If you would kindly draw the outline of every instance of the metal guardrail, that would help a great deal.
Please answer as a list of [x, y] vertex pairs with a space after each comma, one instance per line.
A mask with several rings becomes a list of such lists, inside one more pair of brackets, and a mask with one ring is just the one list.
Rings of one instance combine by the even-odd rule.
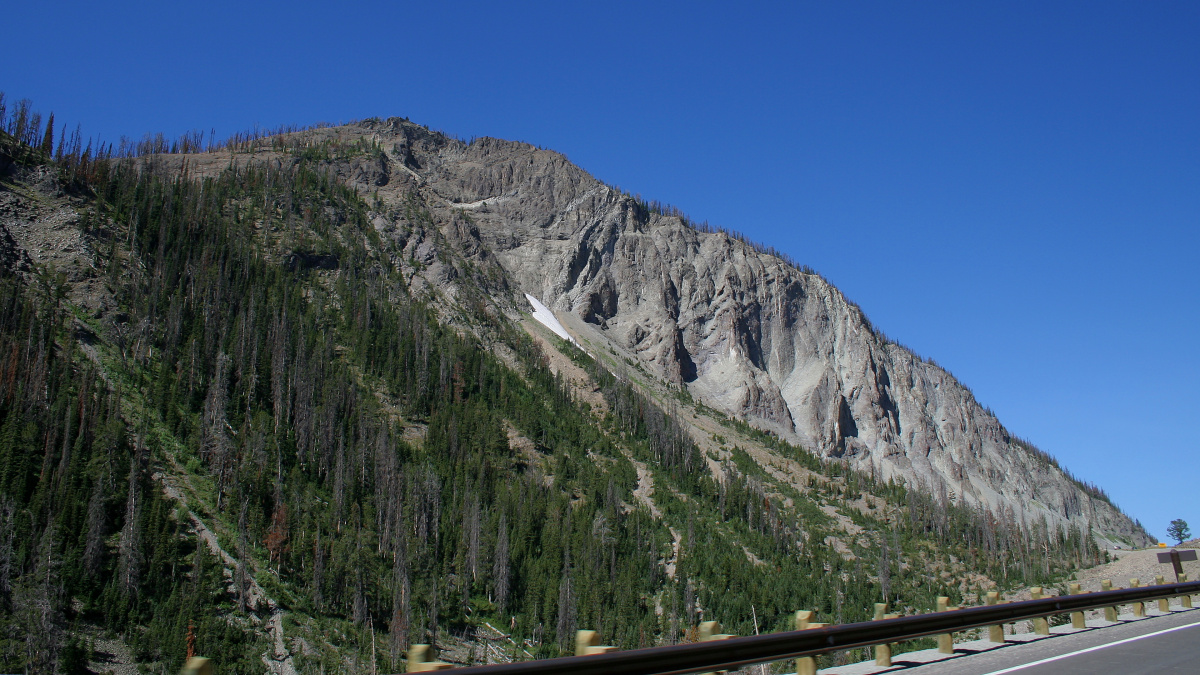
[[456, 668], [452, 671], [460, 675], [610, 675], [614, 673], [633, 675], [670, 675], [719, 670], [730, 670], [753, 664], [821, 654], [835, 651], [882, 644], [1065, 613], [1179, 596], [1200, 594], [1200, 581], [1196, 581], [1056, 597], [890, 619], [704, 642], [515, 663]]

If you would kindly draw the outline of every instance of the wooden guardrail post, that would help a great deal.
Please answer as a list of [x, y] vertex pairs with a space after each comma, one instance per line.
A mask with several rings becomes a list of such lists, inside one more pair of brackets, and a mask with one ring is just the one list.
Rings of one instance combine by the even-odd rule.
[[[1132, 605], [1132, 610], [1135, 617], [1145, 617], [1145, 606], [1144, 602], [1134, 602]], [[1141, 587], [1140, 581], [1137, 577], [1130, 579], [1130, 588], [1137, 588]]]
[[[1168, 598], [1160, 598], [1158, 601], [1158, 608], [1161, 613], [1169, 613], [1170, 611], [1169, 605], [1170, 599]], [[1165, 585], [1164, 575], [1156, 575], [1155, 580], [1155, 585]]]
[[[1118, 622], [1118, 608], [1114, 606], [1104, 607], [1105, 620], [1109, 622]], [[1101, 581], [1101, 591], [1111, 591], [1113, 588], [1111, 580], [1107, 579]]]
[[576, 635], [575, 652], [576, 656], [605, 653], [616, 650], [616, 646], [604, 645], [599, 645], [599, 632], [590, 630], [578, 630]]
[[[1186, 609], [1191, 609], [1193, 607], [1191, 594], [1186, 594], [1181, 597], [1181, 606]], [[1182, 583], [1187, 582], [1188, 578], [1187, 574], [1179, 574], [1179, 581]]]
[[426, 644], [416, 644], [410, 646], [407, 653], [407, 672], [423, 672], [436, 671], [450, 669], [451, 664], [435, 660], [431, 661], [426, 659], [430, 656], [430, 645]]
[[[735, 635], [720, 633], [721, 629], [721, 624], [716, 621], [705, 621], [700, 624], [699, 629], [699, 638], [701, 642], [730, 639]], [[722, 670], [720, 671], [715, 671], [715, 674], [724, 675], [727, 671]], [[714, 675], [713, 671], [702, 675]]]
[[179, 675], [213, 675], [214, 671], [213, 663], [210, 659], [202, 657], [192, 656], [187, 661], [181, 670]]
[[[953, 639], [953, 633], [937, 634], [938, 652], [944, 654], [954, 654]], [[938, 596], [936, 600], [936, 607], [938, 612], [953, 611], [960, 609], [956, 606], [949, 606], [949, 598], [945, 596]]]
[[707, 621], [700, 623], [699, 632], [700, 641], [704, 642], [716, 640], [722, 640], [731, 638], [736, 636], [729, 634], [718, 633], [721, 629], [721, 624], [716, 621]]
[[[892, 649], [891, 644], [880, 644], [875, 646], [875, 661], [876, 665], [888, 667], [892, 665], [891, 659], [892, 655]], [[875, 603], [875, 611], [873, 620], [886, 620], [898, 618], [898, 614], [887, 614], [888, 603]]]
[[[1083, 611], [1071, 612], [1071, 617], [1072, 627], [1076, 629], [1082, 629], [1086, 628], [1086, 623]], [[1070, 595], [1078, 595], [1082, 593], [1081, 584], [1079, 583], [1071, 583], [1069, 586]]]
[[[794, 619], [794, 624], [795, 630], [802, 630], [823, 628], [828, 624], [822, 623], [817, 623], [812, 621], [815, 616], [815, 612], [808, 610], [796, 611]], [[814, 657], [799, 657], [796, 661], [796, 675], [817, 675], [816, 662]]]
[[[1035, 634], [1042, 635], [1050, 635], [1048, 619], [1044, 617], [1037, 617], [1032, 620]], [[1045, 597], [1043, 593], [1044, 588], [1039, 586], [1031, 588], [1031, 593], [1032, 599], [1037, 600]]]
[[[881, 644], [874, 647], [876, 665], [890, 667], [891, 665], [891, 649], [889, 644]], [[875, 603], [873, 620], [877, 621], [884, 620], [888, 606], [888, 603]]]
[[[989, 626], [989, 641], [995, 643], [1005, 643], [1003, 623]], [[991, 591], [986, 593], [986, 605], [991, 606], [999, 604], [1000, 593], [996, 591]]]

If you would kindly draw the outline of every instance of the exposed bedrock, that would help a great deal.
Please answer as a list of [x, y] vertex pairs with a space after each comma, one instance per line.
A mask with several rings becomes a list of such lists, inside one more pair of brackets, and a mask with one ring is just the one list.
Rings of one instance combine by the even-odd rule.
[[705, 232], [598, 181], [559, 154], [522, 143], [484, 138], [469, 144], [439, 136], [407, 122], [388, 120], [355, 127], [387, 148], [392, 167], [361, 172], [363, 182], [377, 185], [381, 177], [408, 173], [426, 201], [447, 220], [467, 214], [482, 246], [503, 269], [512, 293], [529, 292], [557, 312], [575, 314], [592, 329], [588, 339], [603, 340], [637, 358], [647, 372], [684, 387], [708, 405], [817, 452], [945, 495], [1023, 518], [1093, 527], [1100, 535], [1145, 542], [1144, 532], [1112, 505], [1091, 495], [1039, 452], [1018, 441], [948, 372], [882, 337], [854, 304], [823, 278], [723, 232]]

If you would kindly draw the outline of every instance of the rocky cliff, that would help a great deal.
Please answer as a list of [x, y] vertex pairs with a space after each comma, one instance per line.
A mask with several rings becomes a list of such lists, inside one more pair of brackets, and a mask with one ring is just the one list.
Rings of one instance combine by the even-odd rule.
[[[405, 244], [406, 257], [396, 263], [411, 269], [414, 278], [454, 296], [468, 274], [508, 311], [530, 311], [522, 296], [527, 292], [551, 307], [585, 344], [629, 359], [663, 382], [683, 388], [704, 404], [820, 454], [924, 488], [949, 500], [961, 500], [1021, 519], [1092, 528], [1102, 541], [1146, 542], [1145, 532], [1097, 491], [1072, 479], [1047, 455], [1017, 439], [947, 371], [883, 337], [854, 304], [824, 278], [727, 232], [695, 227], [684, 218], [600, 182], [557, 153], [522, 143], [486, 138], [463, 142], [395, 118], [307, 132], [305, 143], [356, 142], [375, 149], [353, 160], [329, 166], [341, 179], [378, 196], [376, 227]], [[427, 223], [413, 222], [414, 199], [427, 209]], [[455, 253], [458, 264], [438, 251]]]

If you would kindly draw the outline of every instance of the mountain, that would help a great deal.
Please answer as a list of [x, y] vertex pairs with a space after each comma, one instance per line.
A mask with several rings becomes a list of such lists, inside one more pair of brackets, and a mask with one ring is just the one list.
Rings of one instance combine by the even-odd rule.
[[[520, 293], [530, 293], [570, 319], [577, 336], [594, 350], [632, 359], [657, 380], [684, 389], [698, 401], [826, 457], [839, 458], [884, 480], [892, 478], [1030, 521], [1046, 517], [1052, 524], [1090, 528], [1105, 542], [1145, 542], [1144, 534], [1097, 490], [1070, 477], [1049, 456], [1014, 436], [947, 371], [889, 340], [871, 325], [860, 309], [823, 278], [733, 234], [697, 228], [682, 215], [657, 208], [599, 182], [560, 155], [525, 144], [486, 138], [463, 143], [396, 119], [325, 131], [331, 139], [369, 141], [382, 149], [371, 161], [354, 162], [340, 176], [351, 185], [377, 195], [385, 204], [396, 204], [415, 192], [440, 221], [458, 223], [448, 244], [464, 257], [498, 269], [505, 284], [489, 288], [496, 300], [518, 305]], [[422, 279], [436, 288], [453, 288], [455, 282], [436, 269]], [[390, 225], [403, 229], [403, 218]]]
[[1010, 436], [951, 376], [881, 337], [857, 308], [820, 277], [730, 233], [715, 232], [598, 182], [557, 153], [492, 138], [463, 142], [400, 119], [248, 135], [210, 146], [197, 136], [94, 148], [76, 135], [58, 139], [26, 103], [0, 101], [0, 667], [78, 672], [137, 664], [177, 669], [189, 647], [221, 658], [221, 671], [277, 673], [397, 669], [409, 644], [432, 641], [458, 663], [533, 658], [569, 651], [575, 628], [598, 629], [606, 642], [626, 648], [688, 640], [700, 619], [719, 619], [732, 633], [784, 629], [796, 608], [814, 609], [833, 622], [864, 620], [881, 599], [906, 612], [929, 611], [938, 595], [969, 603], [985, 590], [1051, 583], [1104, 557], [1096, 542], [1139, 543], [1147, 535], [1093, 488], [1076, 483], [1045, 455]]

